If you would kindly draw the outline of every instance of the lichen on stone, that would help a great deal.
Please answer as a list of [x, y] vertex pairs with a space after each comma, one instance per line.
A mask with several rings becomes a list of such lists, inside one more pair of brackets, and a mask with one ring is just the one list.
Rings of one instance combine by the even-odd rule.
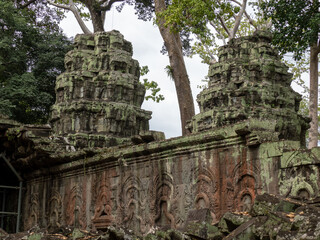
[[132, 58], [132, 46], [130, 42], [126, 41], [120, 33], [116, 30], [109, 32], [103, 32], [92, 35], [77, 35], [74, 42], [74, 49], [66, 55], [65, 60], [66, 72], [58, 76], [56, 84], [56, 102], [52, 108], [51, 124], [56, 135], [67, 137], [71, 143], [78, 147], [105, 147], [128, 143], [131, 141], [131, 136], [137, 135], [141, 132], [145, 132], [149, 130], [149, 124], [148, 122], [151, 118], [151, 112], [140, 108], [144, 99], [145, 91], [143, 84], [139, 82], [140, 71], [138, 62]]
[[304, 141], [306, 129], [308, 128], [309, 120], [298, 113], [301, 96], [293, 90], [290, 86], [292, 79], [292, 74], [288, 73], [288, 67], [282, 61], [276, 50], [271, 47], [271, 37], [267, 32], [259, 31], [252, 36], [243, 37], [231, 40], [228, 44], [220, 48], [218, 52], [219, 61], [210, 66], [208, 75], [209, 79], [208, 88], [204, 89], [198, 96], [197, 99], [200, 109], [200, 114], [194, 116], [188, 127], [193, 132], [198, 132], [224, 126], [230, 124], [249, 119], [266, 120], [276, 120], [275, 132], [279, 132], [279, 139], [296, 140]]

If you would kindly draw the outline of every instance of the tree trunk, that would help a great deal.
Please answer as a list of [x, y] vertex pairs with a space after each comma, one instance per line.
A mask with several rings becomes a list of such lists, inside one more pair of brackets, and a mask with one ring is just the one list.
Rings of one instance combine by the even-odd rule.
[[95, 9], [95, 7], [93, 6], [87, 6], [89, 10], [91, 18], [91, 19], [93, 26], [93, 31], [94, 33], [104, 31], [104, 19], [103, 12], [99, 10]]
[[320, 48], [317, 44], [315, 44], [311, 46], [310, 51], [310, 85], [309, 106], [309, 115], [311, 119], [311, 126], [309, 130], [309, 141], [308, 148], [310, 149], [317, 146], [318, 142], [318, 56]]
[[186, 127], [187, 121], [191, 119], [194, 115], [194, 106], [191, 88], [183, 57], [182, 49], [182, 45], [179, 33], [170, 31], [170, 27], [165, 27], [164, 25], [165, 21], [162, 17], [158, 17], [160, 12], [166, 9], [165, 0], [155, 0], [155, 11], [158, 22], [159, 31], [163, 39], [169, 55], [170, 66], [172, 70], [172, 75], [174, 80], [178, 101], [180, 111], [180, 115], [182, 131], [182, 136], [190, 134]]

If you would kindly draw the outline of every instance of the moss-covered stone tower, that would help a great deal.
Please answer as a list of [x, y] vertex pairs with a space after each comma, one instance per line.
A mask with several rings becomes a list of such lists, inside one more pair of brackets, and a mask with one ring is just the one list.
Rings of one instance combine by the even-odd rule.
[[292, 74], [288, 73], [288, 67], [282, 62], [276, 50], [270, 46], [271, 36], [268, 32], [258, 31], [252, 36], [233, 39], [226, 45], [220, 48], [218, 53], [219, 61], [209, 67], [209, 81], [208, 88], [204, 90], [198, 95], [197, 100], [200, 107], [200, 113], [193, 118], [189, 126], [191, 132], [199, 132], [235, 123], [244, 120], [250, 119], [258, 121], [265, 120], [275, 123], [275, 131], [271, 134], [277, 134], [277, 139], [298, 140], [304, 141], [305, 137], [305, 131], [309, 128], [307, 119], [298, 114], [299, 106], [301, 99], [301, 95], [292, 90], [290, 86], [292, 79]]
[[65, 63], [66, 71], [57, 78], [56, 87], [56, 102], [52, 109], [52, 115], [51, 122], [54, 132], [58, 135], [66, 137], [73, 145], [83, 147], [88, 146], [103, 147], [121, 144], [129, 141], [131, 136], [139, 134], [142, 131], [149, 131], [149, 125], [148, 120], [151, 119], [151, 112], [143, 110], [141, 108], [145, 93], [145, 88], [139, 81], [139, 64], [137, 60], [132, 59], [132, 46], [130, 42], [124, 40], [123, 35], [116, 31], [96, 33], [95, 35], [77, 35], [74, 41], [74, 49], [67, 54], [65, 58]]

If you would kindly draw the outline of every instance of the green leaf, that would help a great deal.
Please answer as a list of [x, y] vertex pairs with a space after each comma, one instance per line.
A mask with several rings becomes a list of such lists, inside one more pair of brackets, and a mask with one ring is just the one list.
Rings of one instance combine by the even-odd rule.
[[[150, 99], [158, 103], [161, 101], [163, 101], [165, 99], [163, 95], [158, 93], [162, 90], [158, 87], [158, 83], [157, 83], [154, 81], [150, 81], [146, 78], [143, 79], [143, 84], [149, 94], [145, 96], [145, 99], [148, 101]], [[143, 76], [148, 75], [146, 74], [150, 71], [149, 70], [148, 66], [142, 66], [140, 69], [140, 75]]]

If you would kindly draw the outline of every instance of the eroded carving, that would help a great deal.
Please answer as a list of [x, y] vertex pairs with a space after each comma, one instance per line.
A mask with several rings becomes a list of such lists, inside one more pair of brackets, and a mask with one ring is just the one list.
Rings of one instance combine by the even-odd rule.
[[173, 191], [173, 183], [172, 176], [165, 172], [164, 173], [156, 175], [153, 180], [153, 187], [151, 193], [151, 213], [152, 211], [154, 225], [162, 227], [168, 227], [175, 228], [175, 220], [173, 215], [171, 212], [171, 202]]
[[240, 161], [235, 167], [232, 174], [233, 183], [232, 183], [235, 189], [234, 196], [233, 204], [234, 204], [233, 208], [239, 211], [249, 211], [254, 201], [255, 197], [261, 188], [261, 184], [258, 177], [260, 172], [259, 167], [255, 165], [255, 161], [250, 163], [246, 161]]
[[86, 227], [85, 218], [85, 211], [84, 211], [82, 199], [80, 190], [79, 186], [74, 186], [66, 195], [66, 208], [65, 215], [66, 223], [68, 226], [72, 226], [84, 228]]
[[49, 200], [49, 209], [47, 214], [48, 218], [48, 228], [54, 228], [52, 229], [58, 228], [61, 226], [62, 212], [62, 200], [61, 196], [59, 192], [55, 190], [53, 190], [51, 194], [51, 196]]
[[200, 166], [202, 167], [196, 169], [194, 172], [195, 172], [196, 184], [193, 186], [195, 194], [194, 204], [194, 208], [197, 209], [202, 209], [206, 208], [210, 209], [210, 211], [213, 221], [216, 221], [216, 215], [215, 213], [219, 211], [219, 203], [215, 195], [217, 194], [218, 186], [217, 181], [212, 171], [204, 166]]
[[96, 197], [95, 198], [95, 202], [94, 215], [92, 219], [93, 224], [96, 229], [105, 229], [109, 226], [114, 222], [114, 217], [112, 214], [112, 210], [111, 203], [112, 205], [111, 196], [111, 192], [110, 185], [108, 182], [107, 176], [105, 171], [103, 171], [101, 175], [101, 178], [98, 183], [99, 185], [95, 193]]
[[29, 229], [34, 226], [38, 224], [39, 224], [39, 214], [40, 210], [39, 205], [39, 194], [37, 193], [32, 193], [30, 197], [29, 206], [29, 210], [27, 218], [25, 220], [24, 225], [25, 229]]
[[119, 207], [120, 205], [121, 216], [123, 216], [123, 223], [127, 228], [137, 232], [146, 233], [147, 229], [150, 224], [147, 223], [147, 216], [142, 215], [145, 211], [146, 202], [146, 198], [142, 198], [142, 194], [141, 183], [138, 177], [133, 176], [129, 176], [122, 185], [119, 198], [120, 202]]

